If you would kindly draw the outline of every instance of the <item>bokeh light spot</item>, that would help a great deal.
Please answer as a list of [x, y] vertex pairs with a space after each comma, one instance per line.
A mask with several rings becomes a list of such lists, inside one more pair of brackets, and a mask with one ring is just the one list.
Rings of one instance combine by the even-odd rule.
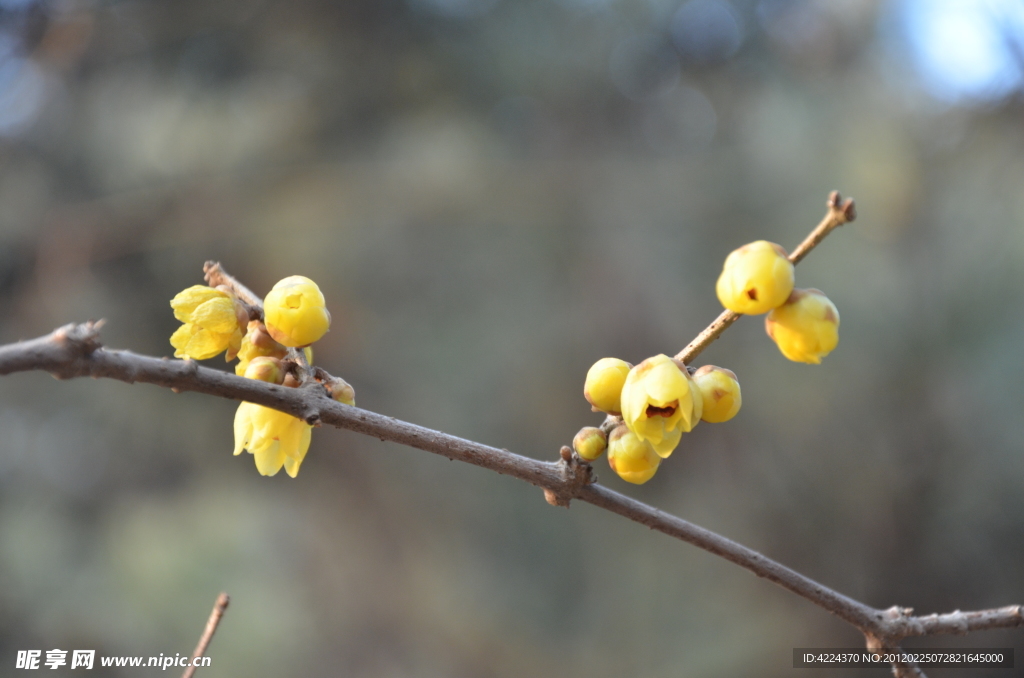
[[967, 99], [983, 101], [999, 99], [1022, 86], [1022, 49], [1024, 45], [1024, 4], [1016, 0], [901, 0], [898, 13], [900, 25], [914, 64], [927, 90], [936, 97], [951, 102]]
[[45, 79], [40, 69], [31, 60], [13, 57], [0, 62], [0, 135], [9, 136], [17, 135], [29, 126], [36, 116], [45, 99], [46, 89]]

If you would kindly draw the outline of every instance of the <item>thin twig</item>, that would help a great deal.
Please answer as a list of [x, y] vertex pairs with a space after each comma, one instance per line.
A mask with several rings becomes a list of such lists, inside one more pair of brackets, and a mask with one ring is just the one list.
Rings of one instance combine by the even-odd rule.
[[686, 542], [736, 564], [831, 612], [872, 637], [883, 638], [893, 648], [903, 637], [955, 633], [1024, 626], [1021, 605], [989, 610], [914, 617], [906, 608], [875, 609], [842, 594], [732, 540], [592, 482], [588, 467], [570, 455], [569, 461], [544, 462], [334, 401], [319, 387], [288, 388], [200, 366], [195, 361], [162, 359], [102, 348], [95, 322], [81, 325], [67, 325], [46, 336], [0, 347], [0, 375], [33, 370], [46, 370], [58, 379], [88, 376], [154, 384], [178, 391], [193, 391], [238, 401], [243, 400], [277, 409], [312, 423], [317, 421], [384, 440], [388, 440], [512, 476], [548, 490], [560, 505], [579, 499]]
[[230, 286], [236, 297], [237, 297], [248, 305], [262, 310], [262, 299], [232, 276], [228, 275], [219, 262], [212, 261], [208, 261], [203, 265], [204, 277], [210, 287], [215, 287], [222, 285]]
[[856, 210], [854, 200], [849, 198], [843, 201], [838, 191], [832, 191], [829, 196], [827, 202], [828, 213], [811, 233], [793, 251], [789, 256], [789, 260], [796, 266], [805, 256], [819, 244], [837, 227], [856, 220]]
[[[798, 263], [837, 227], [853, 221], [856, 217], [855, 202], [851, 199], [843, 200], [837, 191], [831, 191], [827, 203], [828, 211], [821, 221], [811, 232], [793, 251], [788, 258], [794, 265]], [[743, 315], [726, 309], [705, 329], [698, 334], [685, 348], [676, 355], [675, 359], [688, 365], [727, 329]]]
[[230, 599], [227, 593], [221, 592], [216, 600], [203, 632], [193, 654], [188, 666], [182, 675], [182, 678], [191, 678], [195, 672], [196, 667], [195, 662], [198, 657], [205, 656], [206, 651], [229, 603]]

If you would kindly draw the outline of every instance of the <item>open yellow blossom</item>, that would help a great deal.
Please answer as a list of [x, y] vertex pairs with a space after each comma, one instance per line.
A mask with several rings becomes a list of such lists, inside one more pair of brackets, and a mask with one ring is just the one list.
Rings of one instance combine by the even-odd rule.
[[[250, 402], [244, 402], [239, 405], [234, 420], [235, 456], [245, 450], [253, 454], [257, 469], [263, 476], [274, 476], [283, 466], [290, 477], [296, 477], [310, 444], [312, 427], [301, 420], [288, 414]], [[246, 377], [278, 384], [282, 375], [278, 361], [272, 358], [256, 357], [250, 363], [245, 373]]]
[[647, 359], [630, 370], [622, 390], [621, 400], [623, 421], [640, 440], [648, 441], [662, 458], [668, 457], [676, 447], [683, 432], [689, 432], [699, 421], [702, 413], [703, 399], [699, 390], [690, 377], [686, 369], [664, 355], [658, 355]]
[[602, 411], [610, 414], [617, 415], [621, 412], [620, 397], [623, 385], [631, 367], [628, 363], [616, 358], [603, 358], [595, 363], [588, 371], [585, 382], [584, 395], [595, 411]]
[[608, 448], [608, 461], [610, 466], [623, 480], [635, 484], [643, 484], [654, 476], [660, 465], [661, 459], [649, 442], [641, 439], [625, 426], [619, 426], [611, 432]]
[[792, 361], [813, 364], [820, 364], [822, 358], [830, 353], [838, 344], [839, 313], [835, 306], [820, 290], [814, 289], [794, 290], [785, 304], [771, 311], [766, 318], [766, 331], [775, 342], [784, 356]]
[[176, 318], [184, 323], [170, 338], [170, 342], [175, 349], [175, 357], [201, 360], [211, 358], [227, 350], [227, 360], [232, 359], [241, 345], [242, 335], [239, 310], [236, 306], [235, 299], [227, 292], [201, 285], [195, 285], [177, 294], [170, 302]]
[[285, 413], [249, 402], [242, 402], [237, 410], [234, 422], [235, 445], [234, 454], [238, 455], [244, 450], [253, 454], [258, 472], [265, 476], [274, 476], [283, 466], [290, 477], [296, 477], [311, 442], [311, 427], [303, 421]]
[[704, 365], [693, 374], [693, 381], [698, 387], [702, 395], [703, 405], [702, 420], [712, 423], [720, 423], [730, 420], [739, 412], [742, 402], [740, 387], [735, 373], [730, 370], [712, 365]]
[[318, 286], [311, 279], [301, 276], [290, 276], [278, 282], [264, 300], [264, 314], [266, 327], [271, 336], [278, 342], [289, 347], [300, 347], [307, 346], [318, 340], [328, 331], [331, 321], [330, 315], [325, 306], [325, 300]]
[[716, 284], [716, 293], [723, 306], [733, 312], [753, 315], [765, 313], [785, 302], [794, 286], [794, 265], [788, 260], [785, 250], [777, 244], [762, 240], [743, 246], [729, 254], [725, 261], [723, 270]]

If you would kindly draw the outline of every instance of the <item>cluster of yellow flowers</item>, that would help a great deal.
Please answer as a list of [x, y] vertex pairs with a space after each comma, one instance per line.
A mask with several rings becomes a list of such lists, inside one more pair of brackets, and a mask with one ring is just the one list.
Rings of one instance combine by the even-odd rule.
[[741, 393], [737, 377], [732, 371], [708, 364], [691, 374], [685, 365], [664, 355], [656, 355], [634, 366], [616, 358], [602, 358], [589, 369], [584, 387], [584, 395], [595, 410], [622, 417], [622, 422], [613, 428], [608, 436], [598, 427], [584, 427], [573, 440], [573, 447], [579, 456], [588, 461], [596, 460], [607, 448], [609, 465], [623, 480], [640, 485], [654, 476], [662, 459], [669, 457], [680, 442], [683, 433], [691, 431], [700, 420], [717, 423], [727, 421], [736, 415], [741, 405]]
[[716, 285], [717, 296], [724, 307], [737, 313], [752, 315], [766, 313], [766, 331], [775, 342], [784, 356], [792, 361], [817, 364], [838, 345], [839, 314], [835, 306], [819, 289], [794, 289], [794, 267], [781, 245], [764, 241], [756, 241], [734, 251], [726, 258], [723, 271]]
[[[312, 280], [301, 276], [291, 276], [278, 282], [264, 299], [263, 318], [250, 320], [249, 309], [226, 287], [193, 286], [177, 294], [171, 302], [175, 317], [184, 324], [172, 335], [170, 341], [178, 358], [209, 359], [225, 351], [227, 361], [239, 357], [236, 373], [247, 378], [293, 387], [300, 385], [284, 362], [290, 348], [301, 349], [307, 361], [312, 363], [312, 351], [309, 345], [320, 339], [329, 329], [331, 318], [320, 290]], [[283, 467], [289, 476], [295, 477], [309, 447], [312, 426], [288, 414], [253, 403], [242, 402], [237, 410], [234, 423], [235, 456], [245, 450], [253, 454], [258, 471], [264, 476], [273, 476]], [[335, 400], [354, 406], [354, 389], [336, 377], [333, 382], [325, 385]]]
[[[607, 450], [609, 466], [625, 481], [642, 485], [656, 474], [662, 459], [669, 457], [678, 445], [683, 434], [692, 430], [700, 420], [715, 423], [728, 421], [737, 414], [743, 401], [735, 372], [708, 364], [692, 372], [683, 362], [659, 354], [634, 366], [616, 358], [602, 358], [588, 370], [583, 392], [593, 409], [622, 419], [620, 424], [612, 420], [610, 434], [597, 427], [584, 427], [574, 438], [573, 447], [580, 458], [593, 462]], [[794, 267], [781, 245], [759, 240], [733, 251], [726, 259], [716, 287], [718, 298], [727, 309], [742, 314], [767, 314], [766, 329], [785, 357], [794, 361], [817, 364], [838, 344], [839, 316], [834, 304], [818, 289], [794, 290]]]

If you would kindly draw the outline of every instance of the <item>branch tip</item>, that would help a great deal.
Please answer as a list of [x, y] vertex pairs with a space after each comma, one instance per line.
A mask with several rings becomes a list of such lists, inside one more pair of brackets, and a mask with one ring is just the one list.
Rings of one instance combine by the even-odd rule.
[[855, 202], [852, 198], [848, 198], [842, 205], [841, 210], [846, 221], [847, 222], [851, 222], [855, 221], [857, 215], [856, 210]]
[[181, 678], [191, 678], [195, 672], [195, 659], [204, 655], [214, 634], [215, 633], [230, 602], [230, 598], [226, 592], [221, 592], [216, 599], [215, 604], [208, 619], [203, 632], [195, 649], [188, 667], [187, 667]]

